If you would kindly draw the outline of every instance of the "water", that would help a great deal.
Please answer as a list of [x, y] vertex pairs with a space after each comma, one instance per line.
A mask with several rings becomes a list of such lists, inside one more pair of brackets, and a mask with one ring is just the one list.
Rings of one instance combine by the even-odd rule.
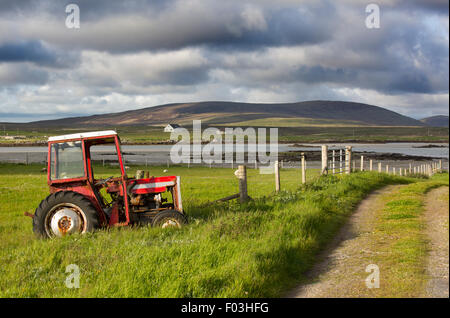
[[[348, 145], [352, 146], [354, 152], [394, 153], [398, 154], [429, 157], [447, 159], [449, 158], [449, 151], [448, 144], [438, 144], [446, 146], [443, 148], [418, 148], [416, 147], [426, 146], [433, 143], [396, 143], [374, 144], [337, 144], [328, 144], [330, 150], [334, 148], [341, 148]], [[170, 150], [173, 145], [129, 145], [121, 147], [127, 162], [132, 163], [166, 164], [169, 159]], [[27, 162], [31, 163], [36, 162], [45, 162], [47, 155], [47, 147], [0, 147], [0, 162]], [[93, 160], [115, 160], [115, 148], [112, 146], [97, 146], [93, 148]], [[290, 144], [279, 144], [278, 152], [297, 151], [305, 151], [320, 150], [320, 144], [310, 144], [305, 147], [295, 147]], [[241, 153], [256, 145], [234, 145], [234, 152]], [[227, 146], [226, 151], [230, 151], [233, 149]], [[269, 150], [269, 145], [266, 149]]]

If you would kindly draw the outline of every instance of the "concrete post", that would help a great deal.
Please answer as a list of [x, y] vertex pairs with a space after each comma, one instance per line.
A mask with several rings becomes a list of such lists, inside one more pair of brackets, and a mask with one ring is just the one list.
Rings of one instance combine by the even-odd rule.
[[346, 174], [350, 174], [351, 172], [352, 154], [352, 146], [346, 146], [345, 153], [345, 172]]
[[332, 153], [332, 172], [333, 174], [337, 173], [335, 171], [335, 150], [333, 150]]
[[301, 166], [302, 180], [302, 184], [305, 184], [306, 182], [306, 162], [304, 153], [302, 153], [301, 156]]
[[275, 161], [275, 166], [274, 164], [275, 172], [275, 184], [276, 192], [278, 193], [280, 190], [280, 181], [279, 166], [279, 162], [277, 161]]
[[322, 168], [321, 173], [322, 175], [327, 174], [328, 174], [328, 146], [326, 145], [322, 145]]

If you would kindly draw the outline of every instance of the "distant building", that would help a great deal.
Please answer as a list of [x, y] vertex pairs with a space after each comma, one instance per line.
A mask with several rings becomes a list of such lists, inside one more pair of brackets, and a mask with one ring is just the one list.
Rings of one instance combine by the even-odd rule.
[[169, 124], [164, 128], [164, 132], [173, 132], [176, 128], [180, 128], [181, 126], [177, 124]]

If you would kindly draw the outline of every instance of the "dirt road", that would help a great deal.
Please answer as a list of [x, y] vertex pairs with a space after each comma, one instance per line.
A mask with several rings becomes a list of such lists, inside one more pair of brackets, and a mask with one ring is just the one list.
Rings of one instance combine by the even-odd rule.
[[361, 276], [354, 273], [365, 273], [366, 261], [367, 254], [375, 252], [364, 247], [370, 247], [368, 240], [374, 224], [373, 220], [376, 216], [376, 211], [381, 209], [383, 205], [379, 199], [381, 195], [394, 191], [401, 186], [388, 186], [380, 190], [374, 192], [361, 202], [357, 209], [330, 244], [319, 256], [319, 261], [310, 272], [306, 273], [307, 281], [303, 284], [288, 294], [287, 297], [294, 298], [337, 297], [348, 297], [354, 293], [355, 286], [361, 285]]
[[425, 203], [426, 208], [424, 217], [427, 225], [426, 233], [430, 241], [430, 250], [427, 265], [427, 274], [429, 279], [424, 297], [429, 297], [438, 298], [442, 297], [449, 298], [449, 208], [448, 204], [449, 192], [449, 187], [443, 187], [433, 190], [428, 193]]
[[[398, 185], [386, 187], [373, 193], [360, 203], [357, 209], [330, 244], [318, 257], [318, 262], [306, 276], [305, 282], [285, 296], [290, 298], [345, 297], [372, 297], [365, 286], [364, 279], [368, 275], [365, 271], [366, 266], [370, 264], [371, 257], [382, 254], [377, 248], [373, 241], [374, 226], [377, 213], [383, 209], [385, 203], [382, 199], [383, 195], [398, 191], [406, 185]], [[427, 194], [425, 202], [425, 212], [423, 216], [427, 225], [425, 233], [430, 241], [430, 250], [427, 262], [427, 271], [429, 278], [425, 291], [416, 293], [428, 297], [448, 297], [449, 271], [449, 223], [448, 200], [448, 187], [442, 187], [431, 191]]]

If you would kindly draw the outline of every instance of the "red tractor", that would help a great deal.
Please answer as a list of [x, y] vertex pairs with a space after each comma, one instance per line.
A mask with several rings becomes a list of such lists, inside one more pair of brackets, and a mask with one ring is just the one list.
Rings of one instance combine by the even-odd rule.
[[[69, 234], [90, 232], [98, 228], [132, 225], [137, 224], [149, 224], [162, 227], [180, 227], [188, 221], [183, 212], [180, 188], [180, 176], [148, 177], [139, 179], [127, 177], [119, 136], [113, 131], [102, 131], [68, 135], [49, 138], [48, 149], [48, 183], [51, 194], [43, 200], [33, 215], [33, 231], [38, 235], [44, 237], [64, 236]], [[94, 171], [91, 148], [96, 145], [114, 145], [120, 177], [110, 177], [106, 179], [96, 179]]]

